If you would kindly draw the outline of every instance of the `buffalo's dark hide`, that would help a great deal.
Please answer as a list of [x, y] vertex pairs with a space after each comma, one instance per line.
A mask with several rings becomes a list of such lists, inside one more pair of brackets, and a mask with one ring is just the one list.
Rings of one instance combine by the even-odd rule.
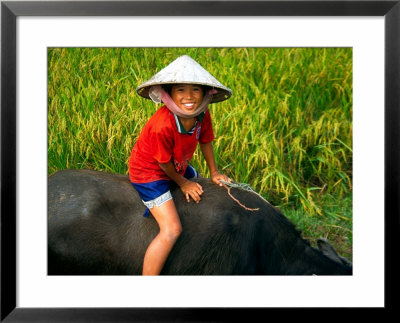
[[[229, 197], [226, 188], [217, 186], [206, 179], [198, 179], [205, 190], [200, 203], [186, 202], [181, 191], [173, 185], [171, 189], [182, 224], [183, 231], [172, 251], [161, 274], [174, 275], [345, 275], [352, 274], [352, 266], [348, 261], [338, 255], [328, 242], [321, 240], [319, 244], [322, 251], [311, 247], [307, 241], [303, 240], [293, 224], [277, 209], [254, 193], [238, 189], [231, 189], [232, 195], [249, 208], [259, 208], [259, 211], [247, 211]], [[141, 274], [143, 260], [146, 249], [158, 231], [158, 225], [152, 216], [146, 218], [142, 216], [145, 208], [136, 192], [131, 185], [127, 176], [86, 170], [64, 170], [51, 175], [48, 181], [48, 240], [49, 274], [84, 275], [136, 275]]]

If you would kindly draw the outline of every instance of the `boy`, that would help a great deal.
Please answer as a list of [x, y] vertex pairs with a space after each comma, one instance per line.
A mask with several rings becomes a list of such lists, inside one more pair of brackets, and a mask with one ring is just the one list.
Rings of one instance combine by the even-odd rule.
[[170, 182], [174, 181], [180, 188], [188, 202], [192, 199], [199, 204], [203, 190], [200, 184], [189, 180], [197, 175], [197, 171], [189, 163], [194, 153], [198, 142], [209, 168], [212, 181], [217, 184], [221, 185], [220, 180], [231, 182], [227, 176], [219, 173], [215, 160], [212, 145], [214, 137], [208, 105], [212, 102], [218, 102], [229, 98], [232, 94], [231, 90], [220, 83], [200, 65], [185, 54], [174, 61], [150, 79], [137, 88], [137, 93], [146, 98], [150, 98], [157, 103], [165, 103], [148, 121], [142, 131], [132, 151], [129, 163], [129, 173], [131, 182], [159, 225], [160, 231], [149, 246], [146, 252], [143, 265], [143, 275], [158, 275], [175, 243], [182, 231], [182, 226], [169, 189]]

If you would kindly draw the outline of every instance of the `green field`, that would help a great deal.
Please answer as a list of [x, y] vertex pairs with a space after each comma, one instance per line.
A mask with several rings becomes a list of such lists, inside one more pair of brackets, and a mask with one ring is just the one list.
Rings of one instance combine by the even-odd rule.
[[[209, 105], [216, 138], [214, 144], [217, 163], [221, 171], [238, 182], [248, 183], [269, 201], [280, 208], [303, 232], [303, 236], [313, 242], [320, 236], [329, 239], [339, 252], [351, 259], [352, 255], [352, 48], [50, 48], [48, 52], [48, 174], [67, 168], [87, 168], [116, 173], [126, 174], [129, 156], [142, 127], [159, 106], [135, 94], [136, 87], [181, 55], [188, 54], [204, 67], [222, 83], [232, 89], [233, 95], [228, 101]], [[207, 167], [198, 149], [191, 164], [208, 177]]]

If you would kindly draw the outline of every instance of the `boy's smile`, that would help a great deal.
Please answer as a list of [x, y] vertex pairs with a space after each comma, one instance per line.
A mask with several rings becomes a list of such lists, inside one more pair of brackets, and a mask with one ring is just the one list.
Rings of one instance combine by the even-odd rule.
[[197, 109], [197, 108], [201, 103], [203, 99], [203, 89], [200, 85], [184, 84], [173, 85], [171, 92], [171, 97], [177, 106], [186, 112], [192, 112]]

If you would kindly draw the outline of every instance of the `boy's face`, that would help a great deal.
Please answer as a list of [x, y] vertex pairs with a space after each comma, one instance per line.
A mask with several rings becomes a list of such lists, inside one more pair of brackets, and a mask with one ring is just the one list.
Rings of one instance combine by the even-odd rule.
[[185, 112], [193, 112], [201, 103], [203, 99], [203, 89], [200, 85], [184, 84], [173, 85], [171, 92], [171, 97], [177, 106]]

